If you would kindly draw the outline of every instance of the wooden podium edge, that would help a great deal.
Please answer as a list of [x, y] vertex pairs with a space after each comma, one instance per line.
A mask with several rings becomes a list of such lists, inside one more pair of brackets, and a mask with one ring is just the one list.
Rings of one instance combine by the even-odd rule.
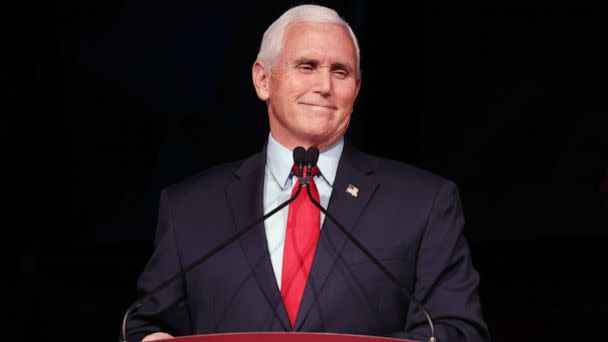
[[294, 340], [303, 341], [317, 341], [315, 340], [329, 341], [337, 339], [346, 341], [347, 340], [354, 342], [362, 342], [366, 341], [373, 342], [389, 342], [393, 341], [406, 342], [421, 342], [412, 340], [367, 335], [347, 334], [316, 332], [241, 332], [237, 333], [227, 333], [205, 334], [195, 335], [176, 337], [172, 339], [157, 340], [163, 342], [182, 342], [200, 340], [200, 342], [207, 340], [219, 340], [228, 342], [233, 339], [241, 341], [248, 338], [259, 340], [263, 338], [272, 338], [276, 339], [280, 338], [284, 341]]

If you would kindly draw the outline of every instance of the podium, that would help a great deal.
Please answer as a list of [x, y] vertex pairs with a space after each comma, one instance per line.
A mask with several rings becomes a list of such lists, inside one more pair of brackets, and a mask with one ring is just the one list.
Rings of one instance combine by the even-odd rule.
[[328, 333], [290, 333], [267, 332], [263, 333], [231, 333], [215, 334], [197, 335], [181, 337], [177, 337], [173, 339], [163, 340], [169, 342], [418, 342], [416, 341], [372, 336]]

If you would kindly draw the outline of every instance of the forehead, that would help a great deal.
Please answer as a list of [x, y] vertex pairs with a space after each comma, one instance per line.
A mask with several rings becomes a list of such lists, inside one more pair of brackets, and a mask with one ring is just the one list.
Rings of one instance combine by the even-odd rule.
[[319, 23], [297, 22], [289, 24], [283, 37], [284, 41], [283, 48], [280, 54], [289, 59], [295, 59], [305, 57], [319, 59], [326, 59], [349, 64], [354, 66], [356, 62], [356, 53], [353, 41], [346, 27], [338, 24], [328, 23]]

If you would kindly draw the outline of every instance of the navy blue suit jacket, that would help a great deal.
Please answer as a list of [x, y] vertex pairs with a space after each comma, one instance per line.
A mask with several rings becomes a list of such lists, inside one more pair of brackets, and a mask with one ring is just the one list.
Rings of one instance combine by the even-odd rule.
[[[260, 226], [200, 265], [147, 302], [131, 316], [128, 325], [129, 341], [138, 341], [147, 334], [158, 331], [179, 335], [230, 332], [289, 331], [330, 332], [387, 336], [424, 340], [429, 337], [429, 329], [423, 315], [407, 298], [329, 219], [325, 219], [308, 281], [294, 327], [290, 325], [271, 264], [264, 229]], [[433, 318], [439, 342], [484, 341], [488, 339], [477, 290], [479, 278], [472, 265], [468, 246], [462, 234], [464, 221], [457, 188], [452, 182], [405, 164], [366, 155], [346, 144], [338, 168], [328, 210], [420, 299]], [[263, 215], [263, 187], [266, 153], [265, 149], [246, 160], [213, 168], [163, 190], [161, 196], [155, 249], [139, 280], [138, 286], [142, 295]], [[350, 184], [359, 189], [356, 197], [345, 191]]]

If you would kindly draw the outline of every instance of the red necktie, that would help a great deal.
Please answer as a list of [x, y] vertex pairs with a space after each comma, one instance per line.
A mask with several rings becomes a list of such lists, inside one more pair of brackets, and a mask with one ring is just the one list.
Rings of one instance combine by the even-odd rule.
[[[281, 293], [288, 316], [293, 327], [295, 322], [303, 293], [306, 285], [320, 232], [320, 211], [310, 200], [305, 186], [303, 186], [299, 196], [289, 204], [286, 234], [284, 249], [281, 288]], [[313, 179], [314, 175], [319, 171], [315, 165], [312, 170], [310, 185], [311, 193], [316, 201], [320, 201], [318, 191]], [[293, 188], [292, 197], [297, 190], [299, 184], [299, 179]], [[306, 165], [303, 172], [305, 176], [307, 172]], [[297, 174], [295, 166], [293, 173]]]

